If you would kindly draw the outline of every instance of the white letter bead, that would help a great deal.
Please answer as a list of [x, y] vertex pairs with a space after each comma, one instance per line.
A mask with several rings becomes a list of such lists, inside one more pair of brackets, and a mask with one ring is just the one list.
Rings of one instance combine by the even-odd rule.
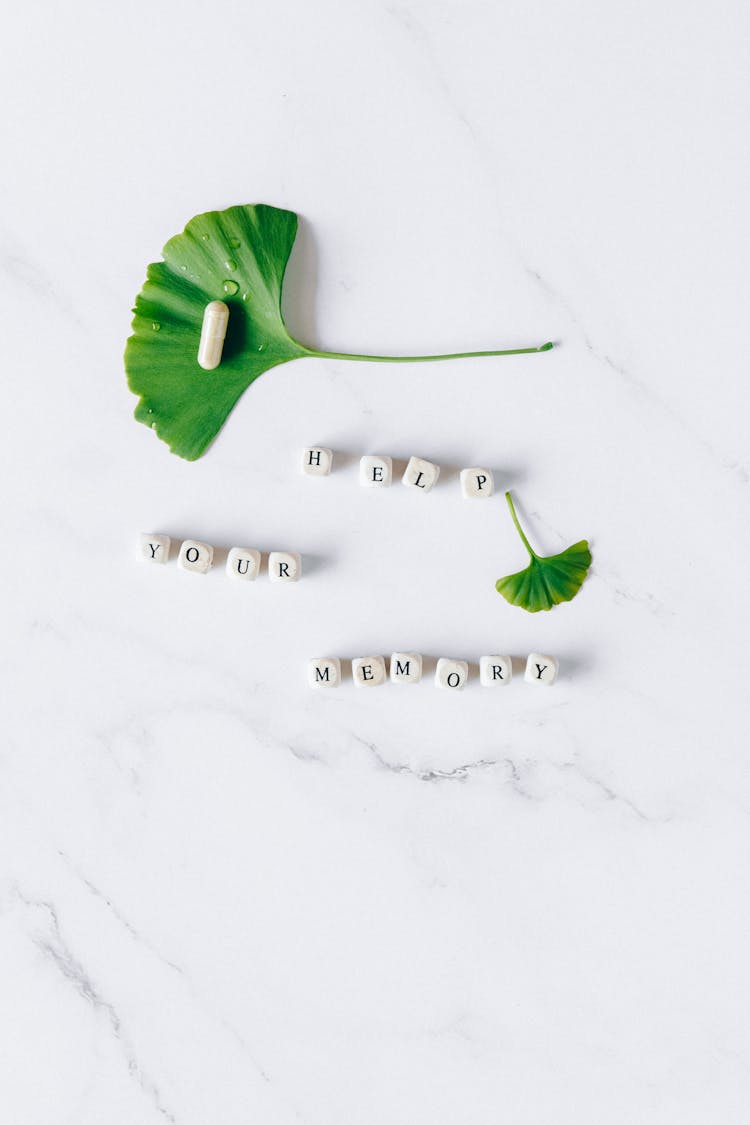
[[461, 470], [460, 477], [462, 493], [464, 498], [488, 498], [494, 494], [494, 478], [491, 470], [474, 467]]
[[388, 456], [363, 456], [360, 461], [360, 484], [365, 487], [377, 487], [390, 486], [392, 482], [392, 459]]
[[406, 486], [426, 493], [436, 484], [440, 471], [439, 466], [413, 455], [409, 460], [401, 482]]
[[255, 549], [239, 547], [232, 547], [228, 554], [226, 565], [227, 576], [246, 581], [254, 581], [257, 577], [259, 572], [261, 559], [260, 551]]
[[435, 678], [435, 686], [445, 689], [455, 689], [462, 690], [468, 678], [468, 662], [444, 658], [440, 658], [437, 663]]
[[494, 655], [494, 656], [480, 656], [480, 681], [482, 685], [490, 687], [507, 685], [512, 680], [512, 662], [509, 656]]
[[390, 679], [392, 683], [409, 684], [420, 683], [422, 676], [422, 656], [417, 653], [393, 653], [390, 660]]
[[339, 658], [316, 658], [311, 660], [308, 665], [308, 681], [311, 688], [331, 687], [338, 686], [341, 681], [341, 666]]
[[308, 447], [303, 452], [301, 469], [304, 474], [316, 476], [324, 476], [330, 474], [332, 466], [333, 454], [331, 450], [323, 447]]
[[301, 555], [293, 553], [276, 551], [269, 554], [269, 578], [274, 582], [295, 582], [301, 577]]
[[140, 533], [138, 555], [147, 561], [159, 564], [163, 564], [168, 561], [171, 544], [170, 536], [160, 533]]
[[538, 653], [530, 653], [527, 660], [524, 678], [526, 682], [548, 685], [553, 684], [557, 678], [559, 663], [555, 657], [543, 655]]
[[213, 370], [219, 366], [221, 359], [229, 316], [229, 308], [224, 302], [216, 300], [209, 303], [205, 307], [198, 353], [198, 365], [205, 370]]
[[380, 656], [369, 656], [371, 657], [356, 658], [352, 660], [352, 673], [355, 685], [359, 687], [371, 687], [378, 686], [384, 683], [386, 676], [384, 659]]
[[182, 569], [194, 573], [204, 574], [211, 568], [213, 560], [213, 546], [199, 541], [187, 539], [182, 543], [178, 558], [178, 563]]

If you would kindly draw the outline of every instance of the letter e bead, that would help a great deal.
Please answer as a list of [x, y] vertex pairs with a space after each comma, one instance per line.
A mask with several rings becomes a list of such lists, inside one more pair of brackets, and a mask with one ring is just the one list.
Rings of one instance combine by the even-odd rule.
[[360, 485], [370, 488], [387, 487], [391, 485], [392, 479], [392, 458], [388, 456], [374, 456], [368, 455], [360, 458]]
[[386, 677], [385, 668], [385, 662], [382, 656], [370, 656], [352, 659], [352, 673], [354, 682], [357, 687], [371, 687], [378, 686], [384, 683]]

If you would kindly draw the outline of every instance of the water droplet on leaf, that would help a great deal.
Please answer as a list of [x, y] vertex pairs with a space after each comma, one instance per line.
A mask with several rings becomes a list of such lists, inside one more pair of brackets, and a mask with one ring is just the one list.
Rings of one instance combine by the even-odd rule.
[[240, 247], [241, 243], [239, 239], [235, 237], [229, 239], [229, 243], [232, 248], [236, 249]]
[[267, 345], [263, 343], [258, 346], [258, 351], [261, 352], [265, 350]]
[[205, 232], [202, 236], [203, 241], [207, 241], [210, 239], [210, 235], [206, 233]]
[[225, 266], [228, 270], [232, 271], [236, 270], [237, 266], [236, 262], [232, 258], [225, 260]]
[[157, 332], [161, 329], [161, 324], [158, 322], [154, 321], [153, 323], [152, 321], [152, 330]]
[[223, 282], [223, 289], [226, 294], [230, 295], [234, 295], [239, 291], [239, 286], [237, 282], [230, 279], [228, 279]]

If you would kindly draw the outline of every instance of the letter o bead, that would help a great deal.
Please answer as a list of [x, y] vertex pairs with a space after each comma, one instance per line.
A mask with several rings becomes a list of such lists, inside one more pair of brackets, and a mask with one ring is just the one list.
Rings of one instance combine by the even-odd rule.
[[370, 687], [379, 686], [384, 683], [386, 677], [385, 662], [382, 656], [371, 656], [352, 659], [352, 674], [354, 682], [357, 687]]
[[468, 678], [468, 662], [446, 658], [440, 658], [437, 663], [435, 678], [435, 685], [441, 689], [452, 690], [462, 690]]
[[524, 678], [526, 682], [548, 686], [554, 683], [558, 675], [559, 663], [555, 657], [536, 653], [530, 653], [527, 660]]
[[192, 573], [204, 574], [212, 567], [214, 550], [211, 545], [198, 541], [189, 539], [182, 542], [178, 558], [178, 563], [181, 568]]
[[313, 658], [308, 665], [308, 683], [311, 688], [335, 687], [341, 683], [341, 669], [340, 658]]

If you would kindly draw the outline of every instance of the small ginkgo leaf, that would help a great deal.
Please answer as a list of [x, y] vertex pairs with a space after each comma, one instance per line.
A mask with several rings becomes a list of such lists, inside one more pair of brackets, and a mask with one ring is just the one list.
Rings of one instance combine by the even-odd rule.
[[[191, 461], [203, 455], [245, 389], [262, 373], [278, 365], [303, 356], [374, 362], [417, 362], [474, 356], [514, 355], [551, 350], [552, 343], [530, 348], [420, 356], [381, 356], [319, 351], [298, 342], [288, 333], [281, 310], [282, 284], [297, 230], [297, 214], [266, 205], [241, 205], [196, 216], [163, 248], [164, 261], [148, 266], [146, 281], [135, 301], [133, 331], [125, 348], [125, 365], [130, 388], [139, 398], [134, 417], [154, 429], [173, 452]], [[223, 301], [230, 310], [220, 366], [206, 371], [198, 363], [198, 349], [205, 307], [213, 301]]]
[[524, 570], [497, 580], [496, 589], [510, 604], [519, 606], [530, 612], [548, 610], [559, 603], [572, 600], [579, 590], [588, 572], [592, 559], [587, 540], [581, 540], [558, 554], [546, 557], [537, 555], [533, 550], [519, 523], [510, 493], [506, 492], [506, 499], [516, 528], [530, 556], [530, 563]]

